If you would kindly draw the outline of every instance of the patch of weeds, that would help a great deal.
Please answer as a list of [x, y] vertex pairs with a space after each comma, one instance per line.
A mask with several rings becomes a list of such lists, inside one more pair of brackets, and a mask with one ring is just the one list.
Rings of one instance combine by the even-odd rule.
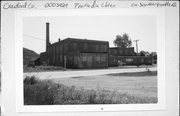
[[58, 105], [62, 104], [64, 105], [69, 104], [73, 105], [74, 104], [126, 104], [145, 103], [157, 103], [157, 98], [153, 98], [141, 97], [129, 95], [125, 93], [119, 93], [115, 90], [111, 92], [107, 91], [104, 90], [98, 87], [97, 90], [86, 90], [82, 88], [80, 89], [76, 89], [75, 86], [73, 86], [69, 87], [62, 84], [53, 83], [52, 81], [48, 80], [40, 80], [38, 79], [34, 76], [30, 77], [26, 77], [24, 80], [24, 104], [27, 105], [49, 105], [58, 104]]
[[24, 104], [27, 105], [49, 105], [54, 104], [54, 95], [57, 91], [57, 85], [52, 83], [52, 82], [48, 80], [44, 80], [44, 81], [39, 80], [33, 76], [31, 77], [26, 77], [24, 80]]
[[23, 82], [24, 80], [24, 84], [35, 84], [40, 80], [34, 76], [26, 76], [26, 78], [24, 78]]
[[58, 70], [63, 71], [66, 70], [62, 67], [54, 66], [41, 66], [29, 67], [25, 65], [23, 67], [23, 72], [40, 72], [53, 71], [57, 71]]

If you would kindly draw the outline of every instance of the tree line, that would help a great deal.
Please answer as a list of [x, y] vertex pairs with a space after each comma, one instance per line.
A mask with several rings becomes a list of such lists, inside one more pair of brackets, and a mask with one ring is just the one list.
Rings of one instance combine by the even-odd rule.
[[[132, 46], [132, 40], [131, 40], [129, 35], [126, 33], [125, 33], [121, 35], [116, 35], [116, 37], [114, 41], [113, 40], [114, 45], [120, 48], [128, 48]], [[142, 52], [141, 50], [138, 54], [137, 52], [136, 55], [141, 56], [150, 56], [153, 60], [157, 60], [157, 53], [155, 52], [150, 52], [142, 50]]]

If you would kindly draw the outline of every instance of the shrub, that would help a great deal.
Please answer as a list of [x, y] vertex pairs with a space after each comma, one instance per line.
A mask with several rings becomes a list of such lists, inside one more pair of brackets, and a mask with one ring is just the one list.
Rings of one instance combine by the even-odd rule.
[[33, 76], [31, 77], [26, 77], [24, 80], [24, 104], [39, 105], [49, 105], [54, 104], [54, 94], [55, 94], [57, 90], [56, 83], [54, 86], [51, 81], [47, 80], [41, 81], [36, 78]]
[[125, 93], [119, 93], [115, 90], [112, 92], [107, 91], [103, 90], [98, 87], [96, 91], [94, 90], [84, 90], [83, 88], [79, 89], [76, 89], [75, 86], [68, 87], [62, 84], [53, 83], [52, 81], [48, 80], [40, 80], [38, 79], [34, 76], [30, 77], [26, 77], [24, 80], [24, 104], [27, 105], [46, 105], [61, 104], [65, 105], [66, 104], [123, 104], [146, 103], [157, 103], [157, 98], [152, 98], [135, 96], [129, 95]]
[[39, 81], [38, 78], [34, 77], [36, 76], [33, 76], [29, 77], [31, 76], [26, 76], [26, 78], [24, 78], [24, 84], [35, 84]]

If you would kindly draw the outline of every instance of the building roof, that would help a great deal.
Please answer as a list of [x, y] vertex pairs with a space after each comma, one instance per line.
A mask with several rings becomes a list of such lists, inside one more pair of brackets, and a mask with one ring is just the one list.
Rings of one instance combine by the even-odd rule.
[[108, 49], [134, 49], [134, 47], [123, 48], [117, 47], [111, 47]]
[[36, 60], [40, 58], [41, 57], [36, 57], [38, 58], [33, 58], [30, 60], [29, 61], [31, 62]]
[[68, 38], [63, 40], [64, 41], [76, 41], [89, 42], [97, 42], [106, 43], [110, 43], [108, 41], [104, 41], [96, 40], [82, 39], [74, 38]]
[[86, 39], [72, 38], [66, 38], [66, 39], [56, 42], [52, 44], [50, 45], [52, 45], [56, 44], [60, 42], [60, 43], [69, 42], [81, 42], [94, 43], [100, 43], [109, 44], [109, 42], [107, 41], [93, 40]]

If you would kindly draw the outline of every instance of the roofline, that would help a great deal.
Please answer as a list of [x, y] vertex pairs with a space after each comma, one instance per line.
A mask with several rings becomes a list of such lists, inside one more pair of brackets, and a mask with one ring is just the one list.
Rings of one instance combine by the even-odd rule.
[[109, 43], [109, 41], [104, 41], [98, 40], [86, 39], [73, 38], [67, 38], [61, 41], [71, 41], [69, 40], [76, 41], [82, 41], [95, 42], [100, 42]]
[[54, 45], [60, 42], [60, 43], [63, 42], [73, 41], [77, 41], [86, 42], [84, 41], [89, 42], [93, 42], [104, 43], [109, 44], [109, 42], [107, 41], [93, 40], [86, 39], [72, 38], [67, 38], [60, 41], [57, 41], [57, 42], [50, 44], [53, 45]]
[[109, 47], [109, 49], [117, 49], [117, 48], [121, 49], [125, 49], [134, 48], [134, 47], [123, 48], [117, 47]]

